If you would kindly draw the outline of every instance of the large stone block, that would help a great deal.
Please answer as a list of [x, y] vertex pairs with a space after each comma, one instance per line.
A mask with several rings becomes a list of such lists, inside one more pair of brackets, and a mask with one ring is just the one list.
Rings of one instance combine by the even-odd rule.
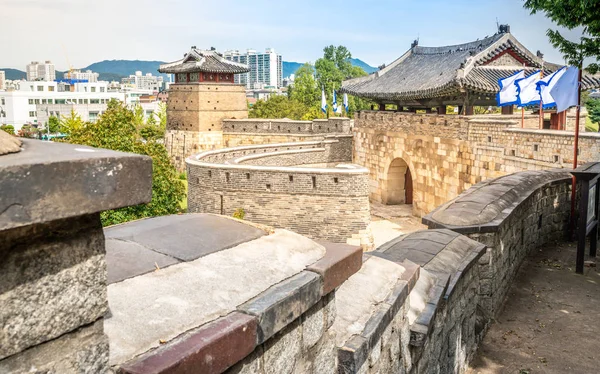
[[107, 311], [106, 275], [106, 265], [104, 255], [104, 238], [98, 214], [80, 217], [56, 221], [46, 224], [23, 227], [2, 232], [3, 239], [0, 245], [0, 358], [6, 357], [95, 321]]
[[93, 324], [88, 325], [50, 341], [36, 346], [0, 361], [0, 373], [22, 374], [29, 373], [58, 373], [62, 374], [97, 373], [105, 373], [108, 366], [108, 358], [109, 346], [108, 339], [103, 333], [103, 324], [101, 320]]

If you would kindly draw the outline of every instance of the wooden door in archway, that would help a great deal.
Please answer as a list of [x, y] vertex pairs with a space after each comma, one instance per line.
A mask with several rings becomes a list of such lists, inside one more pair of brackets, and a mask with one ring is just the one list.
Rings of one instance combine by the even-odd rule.
[[413, 183], [410, 168], [406, 168], [405, 181], [405, 204], [412, 204], [413, 202]]

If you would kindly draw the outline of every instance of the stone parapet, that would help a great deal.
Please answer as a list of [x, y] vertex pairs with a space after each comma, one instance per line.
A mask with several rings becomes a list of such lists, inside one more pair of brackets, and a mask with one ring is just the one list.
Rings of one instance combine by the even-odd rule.
[[568, 172], [560, 170], [545, 170], [543, 171], [523, 172], [485, 181], [473, 187], [423, 218], [423, 222], [431, 228], [446, 228], [463, 234], [488, 246], [488, 251], [479, 261], [479, 265], [482, 282], [480, 293], [482, 308], [488, 316], [496, 316], [504, 301], [510, 284], [523, 260], [530, 250], [540, 247], [549, 242], [565, 239], [569, 230], [570, 198], [572, 178]]
[[[368, 194], [368, 172], [365, 168], [343, 163], [349, 161], [352, 137], [348, 135], [333, 135], [320, 142], [300, 142], [236, 147], [205, 152], [187, 160], [188, 168], [188, 211], [232, 215], [237, 209], [243, 209], [247, 220], [292, 230], [308, 236], [343, 243], [354, 234], [365, 229], [370, 221]], [[332, 212], [344, 212], [333, 219]]]
[[0, 372], [29, 372], [33, 366], [39, 371], [68, 373], [85, 372], [105, 372], [108, 367], [108, 341], [103, 332], [103, 317], [107, 311], [105, 244], [100, 218], [100, 211], [148, 202], [151, 197], [151, 181], [152, 163], [149, 157], [67, 144], [24, 140], [22, 152], [0, 156], [0, 244], [0, 335]]
[[[127, 246], [141, 248], [138, 252], [109, 251], [109, 264], [112, 256], [130, 264], [153, 252], [159, 252], [175, 259], [173, 263], [151, 272], [135, 267], [125, 276], [109, 285], [109, 303], [111, 314], [106, 323], [106, 330], [110, 340], [112, 369], [120, 373], [135, 373], [200, 372], [204, 373], [239, 372], [265, 373], [296, 372], [335, 373], [335, 347], [331, 327], [336, 315], [335, 290], [361, 267], [362, 251], [359, 247], [321, 242], [317, 243], [291, 232], [254, 227], [229, 218], [203, 214], [189, 214], [149, 219], [106, 228], [106, 236], [125, 242]], [[238, 245], [231, 246], [231, 238], [226, 235], [236, 234]], [[155, 231], [157, 236], [149, 238], [148, 233]], [[204, 248], [196, 243], [211, 243]]]
[[272, 134], [291, 135], [302, 136], [318, 134], [326, 135], [327, 134], [351, 134], [352, 121], [348, 118], [339, 118], [333, 117], [328, 119], [316, 119], [312, 121], [301, 121], [285, 119], [262, 119], [258, 118], [242, 119], [224, 119], [222, 129], [224, 134], [253, 134], [257, 135]]
[[427, 230], [399, 237], [382, 246], [366, 258], [362, 268], [337, 290], [336, 295], [338, 313], [334, 326], [337, 336], [339, 373], [394, 373], [465, 372], [483, 334], [479, 321], [483, 317], [477, 310], [479, 302], [477, 291], [480, 283], [479, 270], [476, 264], [485, 251], [485, 246], [460, 234], [447, 230]]

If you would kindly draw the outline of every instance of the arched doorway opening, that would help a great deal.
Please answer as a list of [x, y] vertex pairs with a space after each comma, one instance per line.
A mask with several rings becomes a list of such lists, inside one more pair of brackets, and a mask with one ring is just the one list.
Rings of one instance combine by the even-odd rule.
[[387, 175], [387, 187], [382, 197], [383, 199], [383, 203], [387, 205], [412, 204], [413, 202], [413, 184], [411, 172], [406, 161], [401, 158], [395, 158], [391, 163]]

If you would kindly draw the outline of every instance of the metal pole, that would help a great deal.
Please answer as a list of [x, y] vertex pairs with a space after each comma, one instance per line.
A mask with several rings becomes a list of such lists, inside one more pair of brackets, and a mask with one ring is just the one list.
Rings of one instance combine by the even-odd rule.
[[[543, 104], [542, 99], [540, 94], [540, 98], [539, 119], [539, 128], [542, 129], [543, 129], [544, 116], [543, 108]], [[540, 71], [540, 78], [543, 78], [544, 74], [544, 70], [543, 61], [542, 63], [542, 67]]]
[[[578, 104], [576, 108], [575, 130], [574, 143], [573, 165], [573, 169], [576, 169], [578, 165], [578, 149], [579, 131], [580, 115], [581, 93], [582, 67], [582, 60], [579, 65], [578, 82]], [[576, 192], [576, 178], [574, 175], [572, 178], [571, 207], [571, 235], [572, 237], [575, 230], [575, 222], [574, 218], [575, 214]]]

